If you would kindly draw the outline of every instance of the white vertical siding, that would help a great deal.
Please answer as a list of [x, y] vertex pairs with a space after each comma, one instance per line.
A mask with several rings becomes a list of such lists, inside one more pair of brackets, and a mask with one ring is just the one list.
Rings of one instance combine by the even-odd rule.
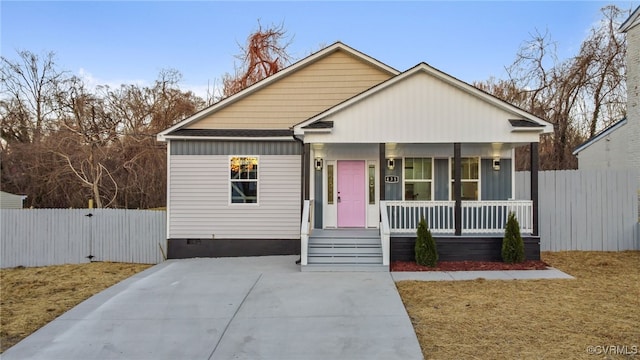
[[229, 204], [229, 155], [202, 155], [198, 156], [174, 155], [171, 159], [171, 166], [169, 179], [171, 188], [170, 201], [169, 238], [230, 239], [299, 239], [300, 233], [301, 180], [300, 171], [300, 155], [259, 155], [258, 204]]
[[305, 133], [305, 142], [330, 143], [390, 143], [451, 143], [455, 142], [472, 143], [521, 143], [538, 142], [539, 134], [535, 132], [511, 132], [512, 128], [508, 120], [522, 118], [520, 115], [503, 110], [488, 102], [442, 81], [424, 72], [418, 72], [361, 100], [333, 114], [327, 116], [322, 120], [335, 121], [332, 133]]
[[0, 240], [1, 260], [0, 267], [31, 266], [42, 266], [90, 262], [87, 256], [93, 255], [93, 261], [105, 261], [155, 264], [163, 261], [162, 250], [166, 253], [165, 222], [165, 211], [106, 209], [26, 209], [24, 210], [0, 210], [1, 226]]

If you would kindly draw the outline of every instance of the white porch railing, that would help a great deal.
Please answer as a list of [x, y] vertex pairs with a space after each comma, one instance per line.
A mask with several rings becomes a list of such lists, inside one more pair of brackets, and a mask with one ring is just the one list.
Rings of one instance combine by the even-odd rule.
[[[472, 234], [503, 233], [509, 212], [513, 212], [518, 220], [522, 233], [531, 233], [533, 229], [533, 202], [529, 200], [507, 200], [505, 201], [462, 201], [462, 234]], [[424, 217], [431, 232], [435, 234], [454, 234], [455, 228], [454, 201], [385, 201], [391, 233], [414, 233], [421, 218]]]
[[455, 232], [454, 221], [454, 211], [455, 201], [385, 201], [389, 218], [390, 230], [393, 233], [415, 233], [420, 220], [423, 216], [427, 224], [432, 233], [446, 234]]
[[303, 204], [303, 208], [301, 222], [301, 265], [305, 267], [308, 263], [308, 246], [309, 236], [312, 231], [313, 205], [313, 200], [305, 200]]

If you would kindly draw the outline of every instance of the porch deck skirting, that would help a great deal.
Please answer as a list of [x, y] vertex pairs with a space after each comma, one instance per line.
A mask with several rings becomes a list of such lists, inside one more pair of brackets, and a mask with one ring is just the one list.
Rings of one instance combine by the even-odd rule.
[[[501, 256], [502, 236], [498, 235], [492, 236], [461, 236], [433, 235], [435, 240], [440, 261], [502, 261]], [[415, 253], [414, 249], [415, 245], [416, 237], [402, 234], [392, 234], [390, 241], [390, 261], [415, 261]], [[536, 236], [523, 235], [525, 250], [525, 260], [540, 260], [540, 238]]]

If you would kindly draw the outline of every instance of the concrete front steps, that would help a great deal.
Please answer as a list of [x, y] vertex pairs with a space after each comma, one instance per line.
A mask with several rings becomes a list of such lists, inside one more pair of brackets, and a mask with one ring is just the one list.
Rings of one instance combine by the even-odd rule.
[[382, 266], [382, 253], [380, 237], [379, 233], [377, 229], [334, 229], [326, 230], [314, 229], [309, 239], [308, 248], [308, 265], [302, 267], [302, 271], [389, 271], [389, 266]]

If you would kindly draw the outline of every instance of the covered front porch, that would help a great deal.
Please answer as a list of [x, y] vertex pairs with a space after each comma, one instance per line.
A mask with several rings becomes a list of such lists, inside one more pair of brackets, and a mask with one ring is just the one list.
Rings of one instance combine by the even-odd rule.
[[[551, 124], [424, 64], [419, 65], [403, 73], [295, 126], [294, 134], [304, 145], [303, 156], [304, 202], [301, 228], [302, 266], [311, 265], [308, 252], [314, 229], [340, 231], [347, 228], [376, 229], [380, 238], [381, 266], [389, 266], [391, 260], [411, 256], [418, 222], [423, 216], [436, 238], [443, 260], [450, 256], [462, 260], [493, 259], [501, 253], [496, 247], [502, 236], [508, 212], [514, 212], [520, 224], [522, 234], [529, 239], [530, 259], [539, 257], [537, 213], [538, 149], [541, 134], [554, 131]], [[515, 199], [515, 147], [529, 146], [531, 169], [531, 198]]]

